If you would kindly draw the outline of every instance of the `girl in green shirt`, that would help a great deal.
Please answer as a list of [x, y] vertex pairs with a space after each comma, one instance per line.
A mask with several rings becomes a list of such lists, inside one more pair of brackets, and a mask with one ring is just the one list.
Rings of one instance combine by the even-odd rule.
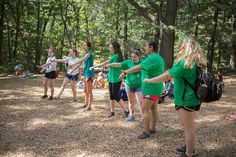
[[[125, 81], [125, 89], [128, 94], [129, 104], [129, 115], [127, 119], [127, 121], [134, 121], [134, 119], [135, 119], [133, 114], [135, 105], [135, 98], [136, 96], [136, 100], [139, 105], [140, 113], [143, 120], [143, 112], [141, 106], [142, 99], [141, 90], [141, 72], [139, 71], [140, 72], [133, 73], [126, 76]], [[118, 63], [111, 63], [110, 66], [116, 67], [120, 67], [124, 70], [130, 69], [131, 68], [141, 63], [140, 58], [141, 53], [139, 49], [134, 49], [136, 50], [133, 50], [131, 55], [131, 59], [123, 61], [124, 62]]]
[[[144, 119], [144, 129], [143, 133], [138, 136], [138, 139], [143, 139], [148, 138], [152, 135], [156, 134], [156, 128], [155, 130], [157, 118], [157, 107], [156, 103], [161, 96], [163, 88], [163, 83], [156, 83], [151, 85], [149, 84], [143, 84], [142, 82], [142, 92], [143, 96], [142, 107]], [[141, 70], [142, 74], [141, 79], [142, 80], [146, 78], [151, 78], [155, 77], [164, 73], [164, 61], [161, 56], [157, 53], [157, 44], [154, 42], [147, 42], [144, 48], [146, 52], [147, 56], [139, 65], [134, 66], [134, 67], [124, 71], [120, 76], [120, 78], [124, 78], [127, 75]]]
[[[108, 113], [108, 117], [111, 117], [115, 115], [114, 109], [115, 101], [117, 101], [120, 105], [124, 111], [124, 117], [127, 117], [129, 113], [124, 101], [121, 99], [120, 94], [120, 88], [122, 80], [119, 77], [119, 76], [121, 72], [121, 68], [119, 67], [112, 67], [112, 65], [109, 69], [108, 76], [109, 88], [110, 100], [110, 104], [111, 110], [109, 114]], [[89, 69], [92, 70], [96, 67], [102, 66], [107, 64], [119, 62], [123, 61], [123, 57], [122, 53], [120, 49], [120, 46], [118, 42], [115, 41], [111, 43], [109, 47], [110, 54], [112, 55], [110, 59], [100, 64], [94, 66]]]
[[91, 68], [90, 67], [94, 66], [93, 65], [94, 60], [94, 56], [91, 50], [91, 42], [87, 41], [85, 43], [84, 41], [83, 47], [84, 51], [83, 58], [74, 64], [71, 65], [70, 68], [73, 68], [75, 65], [80, 64], [83, 62], [84, 62], [84, 85], [85, 101], [83, 106], [81, 107], [85, 108], [84, 111], [90, 111], [91, 109], [92, 102], [93, 100], [92, 85], [94, 77], [94, 71], [89, 69]]
[[[147, 84], [148, 83], [161, 82], [169, 80], [173, 77], [174, 79], [174, 98], [175, 108], [178, 112], [179, 119], [184, 131], [186, 145], [182, 147], [176, 149], [176, 153], [182, 154], [182, 157], [191, 157], [195, 153], [193, 149], [194, 149], [196, 129], [195, 124], [195, 112], [200, 109], [200, 102], [193, 90], [189, 86], [184, 84], [184, 79], [188, 80], [193, 86], [197, 78], [197, 73], [196, 64], [198, 64], [206, 66], [207, 62], [205, 57], [202, 53], [201, 48], [198, 42], [191, 37], [187, 37], [180, 46], [179, 53], [176, 58], [175, 65], [164, 74], [157, 77], [150, 79], [144, 79], [143, 82]], [[185, 97], [183, 95], [185, 89]]]

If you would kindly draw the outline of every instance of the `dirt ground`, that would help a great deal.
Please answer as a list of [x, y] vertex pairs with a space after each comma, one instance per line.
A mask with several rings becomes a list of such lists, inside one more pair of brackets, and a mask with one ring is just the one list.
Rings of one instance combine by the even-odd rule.
[[[31, 156], [40, 157], [117, 157], [125, 156], [144, 157], [178, 157], [175, 153], [175, 148], [184, 144], [183, 135], [179, 124], [177, 115], [174, 110], [171, 102], [158, 105], [158, 113], [159, 119], [157, 125], [158, 135], [149, 139], [141, 140], [135, 139], [142, 131], [139, 122], [140, 117], [137, 109], [135, 112], [136, 122], [126, 122], [122, 117], [122, 110], [116, 104], [116, 116], [108, 119], [106, 116], [109, 110], [108, 89], [94, 89], [94, 101], [92, 111], [85, 112], [80, 108], [83, 104], [83, 91], [79, 89], [78, 94], [79, 101], [75, 103], [69, 103], [68, 101], [71, 97], [71, 91], [69, 85], [63, 94], [60, 100], [43, 100], [40, 98], [43, 92], [42, 83], [42, 75], [34, 79], [17, 78], [7, 77], [0, 77], [0, 157], [27, 157]], [[196, 151], [199, 157], [236, 157], [236, 120], [231, 120], [228, 116], [232, 113], [236, 113], [236, 76], [225, 76], [225, 91], [223, 96], [220, 101], [208, 104], [203, 104], [197, 119], [197, 128]], [[55, 92], [57, 92], [62, 81], [62, 77], [56, 81]]]

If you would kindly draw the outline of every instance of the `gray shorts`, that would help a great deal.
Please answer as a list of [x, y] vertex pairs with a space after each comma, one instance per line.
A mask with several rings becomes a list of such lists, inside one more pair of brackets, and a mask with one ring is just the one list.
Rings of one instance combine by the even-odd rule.
[[134, 88], [131, 87], [126, 84], [125, 85], [125, 89], [127, 93], [136, 92], [141, 92], [141, 86]]

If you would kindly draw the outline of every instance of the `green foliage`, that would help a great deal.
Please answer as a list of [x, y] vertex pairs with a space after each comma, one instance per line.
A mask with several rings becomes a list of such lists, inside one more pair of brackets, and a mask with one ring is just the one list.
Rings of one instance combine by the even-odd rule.
[[[26, 66], [24, 67], [33, 70], [37, 61], [36, 55], [38, 52], [41, 57], [37, 60], [40, 64], [44, 63], [47, 57], [47, 49], [51, 46], [56, 47], [57, 51], [57, 58], [68, 55], [68, 50], [73, 47], [78, 49], [81, 55], [83, 53], [82, 44], [87, 40], [91, 40], [95, 56], [105, 60], [109, 55], [109, 43], [114, 40], [118, 40], [120, 43], [124, 52], [129, 51], [134, 48], [143, 48], [146, 41], [154, 40], [156, 35], [157, 30], [159, 30], [159, 25], [151, 22], [138, 14], [137, 10], [125, 0], [41, 0], [37, 1], [21, 0], [19, 4], [15, 1], [6, 1], [0, 1], [5, 5], [3, 24], [3, 43], [2, 50], [3, 64], [1, 67], [2, 71], [10, 70], [13, 67], [7, 68], [8, 62], [15, 63], [18, 61]], [[192, 0], [179, 1], [176, 22], [176, 26], [167, 26], [174, 31], [176, 35], [175, 39], [175, 56], [178, 51], [178, 42], [182, 40], [186, 34], [194, 36], [200, 43], [206, 55], [213, 25], [213, 15], [217, 4], [220, 8], [218, 21], [214, 60], [214, 67], [216, 67], [220, 56], [220, 66], [225, 67], [229, 66], [230, 50], [231, 43], [232, 25], [231, 16], [235, 7], [233, 0], [223, 1], [219, 4], [214, 1]], [[136, 0], [136, 2], [150, 12], [154, 13], [153, 9], [147, 1]], [[18, 43], [16, 49], [14, 46], [16, 42], [16, 21], [18, 15], [20, 17]], [[163, 7], [164, 11], [166, 7], [166, 1], [158, 1], [156, 4]], [[126, 41], [125, 24], [128, 23], [127, 39]], [[14, 56], [13, 51], [15, 48], [18, 56]], [[125, 12], [129, 12], [127, 20], [125, 18]], [[16, 10], [18, 6], [19, 14]]]

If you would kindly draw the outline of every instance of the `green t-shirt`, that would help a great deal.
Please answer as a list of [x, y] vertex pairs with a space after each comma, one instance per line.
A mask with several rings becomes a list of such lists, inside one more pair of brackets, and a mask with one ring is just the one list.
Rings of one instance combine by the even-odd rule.
[[169, 74], [173, 76], [174, 78], [174, 101], [175, 105], [182, 106], [196, 106], [200, 104], [200, 101], [196, 96], [194, 92], [190, 86], [186, 84], [186, 90], [184, 102], [182, 99], [183, 93], [184, 93], [184, 89], [185, 87], [183, 78], [184, 78], [190, 83], [191, 83], [193, 86], [196, 80], [197, 76], [196, 64], [195, 66], [195, 63], [192, 69], [184, 67], [185, 61], [183, 60], [181, 60], [170, 69], [168, 70]]
[[94, 70], [89, 70], [91, 66], [92, 67], [93, 66], [94, 58], [94, 56], [92, 52], [90, 51], [92, 50], [90, 50], [86, 51], [83, 55], [83, 57], [88, 54], [91, 56], [85, 60], [84, 61], [84, 77], [86, 78], [90, 78], [94, 77]]
[[[111, 83], [116, 83], [121, 81], [121, 78], [120, 80], [119, 76], [121, 73], [121, 68], [119, 67], [114, 67], [110, 66], [108, 74], [108, 81]], [[118, 63], [119, 61], [119, 56], [118, 54], [114, 54], [109, 60], [110, 63]]]
[[159, 54], [155, 53], [152, 54], [147, 56], [143, 62], [139, 65], [143, 68], [142, 71], [142, 77], [141, 75], [142, 83], [142, 93], [146, 95], [157, 96], [161, 96], [163, 89], [163, 83], [150, 83], [152, 84], [143, 83], [143, 80], [146, 78], [152, 78], [160, 75], [164, 73], [164, 68], [165, 64], [163, 59]]
[[[127, 75], [125, 81], [127, 85], [133, 88], [136, 88], [141, 86], [141, 71], [139, 71], [134, 73], [128, 74]], [[125, 70], [129, 69], [141, 63], [142, 61], [137, 62], [139, 63], [135, 63], [131, 60], [126, 60], [122, 62], [121, 63], [121, 68]]]

